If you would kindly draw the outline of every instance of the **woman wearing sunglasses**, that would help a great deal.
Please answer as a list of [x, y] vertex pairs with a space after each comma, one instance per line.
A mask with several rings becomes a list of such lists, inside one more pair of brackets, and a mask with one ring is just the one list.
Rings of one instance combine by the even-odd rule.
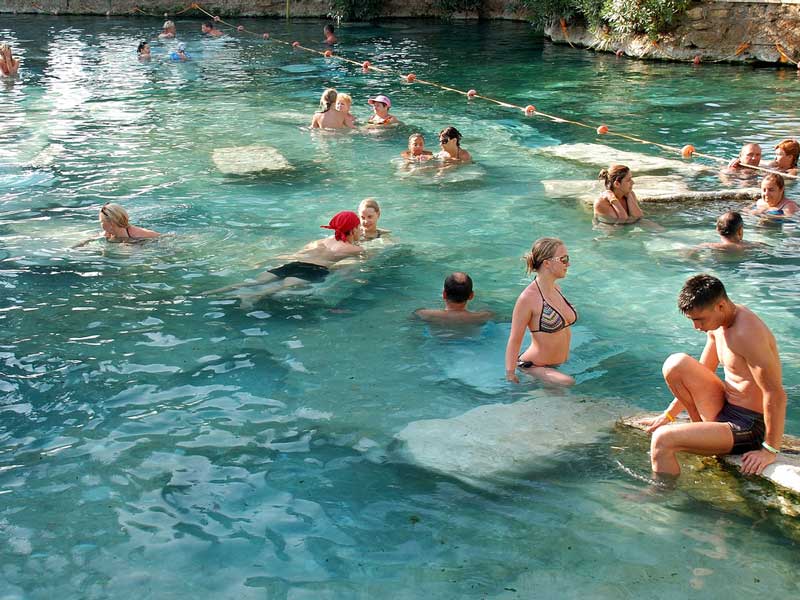
[[454, 161], [466, 163], [471, 161], [471, 156], [468, 151], [460, 147], [460, 142], [462, 135], [455, 127], [448, 127], [439, 132], [439, 142], [442, 150], [436, 154], [436, 158], [447, 161]]
[[[518, 368], [548, 384], [566, 386], [575, 384], [572, 377], [558, 371], [556, 367], [565, 362], [569, 356], [571, 334], [570, 327], [577, 321], [578, 313], [563, 295], [556, 281], [565, 277], [570, 263], [566, 247], [559, 238], [539, 238], [533, 245], [530, 253], [525, 256], [528, 273], [536, 272], [536, 278], [518, 297], [513, 311], [511, 329], [505, 355], [505, 370], [507, 380], [519, 383], [516, 372]], [[525, 335], [526, 327], [531, 333], [531, 344], [523, 353], [518, 354]]]

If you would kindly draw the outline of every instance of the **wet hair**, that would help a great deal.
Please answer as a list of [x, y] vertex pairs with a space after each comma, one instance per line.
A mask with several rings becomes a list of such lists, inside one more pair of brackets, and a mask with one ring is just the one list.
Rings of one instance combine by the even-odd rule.
[[101, 207], [100, 212], [102, 216], [116, 226], [126, 228], [130, 226], [129, 217], [127, 212], [121, 205], [114, 203], [106, 203]]
[[164, 22], [162, 29], [168, 29], [175, 28], [175, 25], [173, 21], [172, 20], [168, 20]]
[[554, 257], [557, 248], [564, 244], [559, 238], [544, 237], [536, 240], [533, 245], [530, 252], [524, 256], [526, 263], [526, 273], [530, 273], [538, 271], [546, 260]]
[[381, 210], [378, 202], [373, 198], [366, 198], [361, 201], [358, 207], [358, 211], [359, 213], [366, 208], [370, 208], [374, 210], [380, 215]]
[[468, 274], [461, 272], [454, 272], [447, 277], [444, 282], [444, 292], [445, 298], [449, 301], [460, 304], [465, 303], [469, 300], [473, 290], [473, 282]]
[[439, 138], [446, 137], [450, 140], [451, 139], [455, 139], [458, 147], [460, 147], [460, 140], [462, 139], [462, 135], [456, 128], [451, 126], [444, 129], [439, 132]]
[[629, 167], [622, 165], [611, 165], [608, 169], [604, 169], [599, 172], [598, 179], [603, 180], [605, 188], [612, 191], [614, 183], [621, 182], [627, 175], [630, 171]]
[[785, 187], [785, 181], [782, 175], [775, 173], [767, 173], [762, 180], [762, 185], [766, 181], [772, 180], [782, 191]]
[[137, 49], [137, 53], [140, 54], [141, 54], [144, 49], [148, 44], [148, 42], [146, 41], [141, 41], [138, 45]]
[[214, 29], [214, 23], [211, 21], [204, 21], [202, 24], [202, 26], [207, 27], [210, 29]]
[[743, 227], [743, 220], [741, 214], [736, 211], [728, 211], [718, 217], [716, 224], [716, 229], [719, 234], [724, 237], [731, 237], [736, 234], [741, 227]]
[[324, 32], [332, 34], [334, 33], [334, 26], [331, 24], [326, 24], [323, 29]]
[[780, 149], [792, 157], [790, 168], [795, 168], [798, 164], [798, 158], [800, 155], [800, 143], [793, 139], [785, 139], [775, 146], [775, 149]]
[[686, 281], [681, 290], [678, 297], [678, 308], [684, 314], [698, 308], [702, 309], [710, 306], [721, 300], [727, 300], [728, 297], [722, 282], [717, 278], [707, 274], [700, 274], [691, 277]]
[[338, 93], [335, 88], [326, 88], [323, 93], [320, 100], [320, 112], [326, 112], [335, 106], [336, 101]]

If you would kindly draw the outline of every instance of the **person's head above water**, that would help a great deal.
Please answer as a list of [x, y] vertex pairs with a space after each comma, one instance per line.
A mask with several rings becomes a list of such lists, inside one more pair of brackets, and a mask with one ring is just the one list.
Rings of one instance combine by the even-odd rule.
[[149, 45], [147, 41], [141, 41], [138, 46], [137, 49], [137, 53], [140, 55], [148, 55], [150, 54], [150, 50]]
[[334, 31], [334, 26], [331, 24], [326, 24], [323, 29], [324, 34], [327, 36], [333, 35], [335, 30]]
[[771, 206], [777, 206], [783, 200], [785, 191], [785, 179], [779, 174], [773, 173], [769, 173], [761, 180], [761, 199]]
[[611, 165], [608, 169], [604, 169], [599, 172], [598, 178], [603, 181], [606, 189], [613, 191], [624, 185], [624, 181], [631, 172], [629, 167], [622, 165]]
[[204, 34], [210, 33], [211, 31], [215, 29], [214, 23], [211, 21], [206, 21], [201, 24], [201, 32]]
[[700, 274], [691, 277], [686, 281], [679, 294], [678, 299], [678, 308], [685, 315], [697, 310], [701, 311], [716, 306], [721, 303], [726, 303], [730, 302], [723, 284], [719, 279], [707, 274]]
[[460, 147], [460, 141], [462, 138], [462, 134], [454, 127], [450, 126], [443, 129], [439, 132], [439, 141], [442, 146], [447, 145], [450, 140], [455, 140], [457, 147]]
[[100, 209], [99, 213], [101, 224], [109, 224], [121, 228], [126, 228], [130, 226], [129, 217], [127, 212], [121, 205], [114, 203], [105, 203]]
[[358, 214], [360, 218], [362, 228], [368, 231], [373, 231], [376, 227], [381, 211], [379, 203], [373, 198], [366, 198], [359, 203], [358, 210]]
[[349, 211], [341, 211], [334, 216], [327, 225], [319, 226], [322, 228], [334, 230], [335, 239], [339, 241], [346, 242], [351, 235], [358, 230], [360, 223], [359, 217], [355, 212]]
[[776, 154], [776, 161], [778, 169], [792, 169], [798, 167], [798, 158], [800, 155], [800, 143], [793, 139], [785, 139], [775, 146]]
[[473, 286], [473, 282], [469, 275], [463, 272], [454, 272], [445, 279], [443, 289], [443, 299], [447, 302], [451, 302], [457, 304], [465, 304], [474, 297]]
[[172, 20], [169, 20], [165, 21], [162, 28], [165, 33], [170, 33], [174, 34], [176, 32], [176, 28], [175, 24]]
[[331, 109], [335, 107], [337, 100], [338, 94], [336, 88], [328, 88], [323, 91], [320, 100], [320, 112], [326, 112]]
[[741, 241], [743, 230], [743, 220], [741, 214], [736, 211], [728, 211], [719, 217], [716, 222], [716, 229], [720, 236], [733, 241]]
[[345, 93], [337, 93], [335, 107], [337, 111], [349, 113], [350, 108], [352, 104], [352, 98], [349, 94]]
[[741, 148], [739, 156], [740, 163], [752, 166], [758, 166], [760, 163], [762, 155], [762, 150], [759, 144], [755, 143], [747, 143]]
[[545, 264], [549, 260], [555, 259], [565, 265], [569, 264], [569, 255], [557, 256], [558, 249], [564, 246], [563, 241], [557, 238], [544, 237], [536, 240], [533, 245], [530, 252], [524, 256], [528, 273], [538, 272]]
[[391, 106], [391, 100], [387, 96], [383, 95], [378, 95], [373, 97], [368, 100], [368, 104], [372, 106], [375, 112], [380, 116], [384, 116], [388, 113]]

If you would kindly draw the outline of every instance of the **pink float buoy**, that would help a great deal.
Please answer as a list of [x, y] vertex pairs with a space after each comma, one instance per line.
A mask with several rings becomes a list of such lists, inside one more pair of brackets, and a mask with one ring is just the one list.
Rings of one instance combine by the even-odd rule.
[[298, 41], [294, 41], [293, 43], [292, 41], [292, 47], [296, 47], [295, 48], [300, 46], [300, 43]]
[[469, 91], [468, 89], [467, 96], [468, 98], [472, 98], [476, 96], [477, 95], [477, 91], [474, 89], [470, 89]]
[[240, 32], [244, 31], [244, 29], [245, 29], [243, 25], [239, 25], [238, 27], [237, 25], [237, 31]]
[[332, 56], [332, 52], [331, 50], [327, 50], [324, 52], [324, 56], [327, 58]]
[[365, 71], [369, 69], [371, 65], [370, 61], [366, 60], [362, 62], [362, 67]]
[[531, 105], [529, 105], [525, 107], [524, 111], [526, 115], [526, 116], [530, 116], [534, 114], [536, 110], [535, 106]]
[[262, 34], [263, 39], [269, 39], [270, 35], [268, 32], [266, 32]]

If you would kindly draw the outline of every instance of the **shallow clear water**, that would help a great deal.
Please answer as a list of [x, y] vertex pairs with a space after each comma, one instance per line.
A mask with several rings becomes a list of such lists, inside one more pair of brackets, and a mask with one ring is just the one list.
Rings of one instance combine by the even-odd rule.
[[[733, 262], [709, 255], [688, 259], [683, 249], [713, 238], [713, 221], [729, 204], [646, 207], [667, 232], [594, 230], [580, 201], [547, 197], [542, 179], [591, 180], [598, 167], [538, 154], [536, 147], [602, 142], [587, 130], [555, 124], [437, 90], [248, 38], [200, 39], [198, 20], [177, 23], [194, 61], [181, 65], [161, 60], [170, 47], [154, 41], [151, 64], [135, 61], [136, 42], [159, 31], [157, 21], [2, 16], [0, 33], [24, 58], [20, 80], [0, 83], [0, 269], [2, 337], [0, 348], [0, 588], [3, 598], [193, 597], [197, 598], [548, 597], [728, 597], [732, 588], [744, 594], [796, 595], [798, 526], [774, 490], [690, 460], [678, 491], [645, 502], [646, 439], [613, 429], [616, 416], [664, 407], [669, 397], [659, 374], [662, 360], [676, 349], [698, 353], [704, 340], [675, 309], [675, 295], [688, 274], [706, 270], [721, 276], [733, 298], [754, 308], [777, 335], [790, 399], [786, 432], [800, 435], [798, 309], [800, 235], [795, 224], [769, 228], [748, 220], [746, 236], [769, 244], [766, 250]], [[746, 140], [770, 145], [800, 130], [800, 92], [795, 71], [642, 63], [544, 44], [525, 24], [400, 22], [342, 28], [339, 53], [541, 110], [728, 157]], [[400, 457], [393, 437], [415, 420], [454, 418], [478, 406], [531, 400], [557, 409], [541, 419], [576, 417], [576, 427], [554, 431], [553, 448], [493, 480], [467, 482], [409, 464]], [[569, 391], [544, 392], [531, 381], [515, 387], [503, 383], [503, 352], [513, 303], [526, 282], [520, 256], [543, 234], [564, 238], [574, 263], [562, 287], [581, 314], [568, 369], [580, 383]], [[315, 294], [264, 301], [251, 310], [199, 292], [245, 279], [321, 234], [318, 226], [367, 195], [378, 198], [395, 241], [370, 261], [329, 278]], [[439, 303], [442, 278], [454, 269], [468, 270], [476, 282], [476, 306], [490, 306], [500, 317], [469, 339], [443, 338], [409, 317], [415, 308]], [[461, 181], [402, 175], [392, 162], [414, 130], [426, 133], [429, 148], [445, 125], [457, 126], [477, 163]], [[356, 117], [366, 119], [369, 94], [387, 93], [404, 127], [379, 134], [310, 134], [305, 128], [325, 86], [352, 93]], [[221, 175], [210, 158], [214, 148], [274, 145], [297, 167], [290, 173], [233, 178]], [[97, 208], [108, 200], [128, 207], [134, 223], [176, 235], [145, 245], [72, 244], [98, 232]], [[314, 45], [321, 39], [321, 22], [250, 21], [248, 27]], [[691, 174], [694, 189], [719, 189], [715, 174]], [[659, 156], [657, 148], [614, 142], [617, 148]]]

